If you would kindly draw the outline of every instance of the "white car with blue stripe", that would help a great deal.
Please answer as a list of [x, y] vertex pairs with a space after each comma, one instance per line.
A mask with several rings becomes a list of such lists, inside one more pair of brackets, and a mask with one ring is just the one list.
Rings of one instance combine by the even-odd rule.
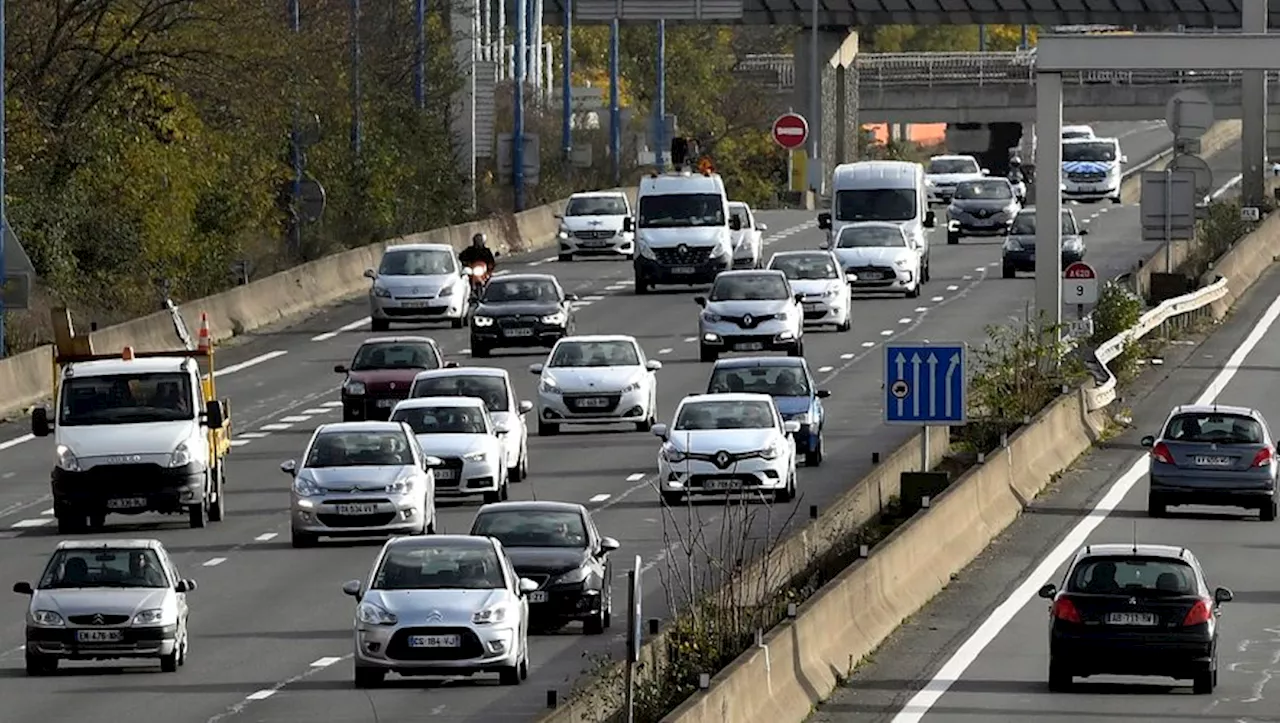
[[1109, 199], [1114, 203], [1121, 203], [1122, 165], [1128, 161], [1121, 151], [1118, 138], [1079, 138], [1063, 140], [1061, 176], [1064, 199], [1077, 201], [1094, 202]]

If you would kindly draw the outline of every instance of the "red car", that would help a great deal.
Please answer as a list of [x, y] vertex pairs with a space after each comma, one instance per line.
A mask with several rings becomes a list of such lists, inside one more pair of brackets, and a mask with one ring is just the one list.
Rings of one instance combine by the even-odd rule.
[[421, 371], [456, 366], [454, 362], [444, 363], [436, 341], [428, 337], [400, 336], [367, 339], [357, 351], [350, 366], [336, 365], [333, 370], [346, 376], [341, 388], [344, 421], [387, 421], [396, 403], [408, 397], [415, 376]]

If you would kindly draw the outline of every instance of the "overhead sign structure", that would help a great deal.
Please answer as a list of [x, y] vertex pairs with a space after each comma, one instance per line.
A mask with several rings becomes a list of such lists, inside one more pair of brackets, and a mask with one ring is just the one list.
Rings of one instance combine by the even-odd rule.
[[1097, 303], [1099, 291], [1097, 273], [1091, 265], [1083, 262], [1074, 262], [1066, 267], [1063, 273], [1064, 287], [1064, 303], [1072, 303], [1080, 305]]
[[884, 423], [889, 424], [932, 425], [961, 425], [967, 422], [967, 378], [965, 365], [966, 347], [961, 343], [925, 343], [885, 345], [885, 402]]
[[808, 141], [809, 127], [805, 118], [797, 113], [786, 113], [775, 120], [772, 127], [772, 136], [775, 142], [783, 148], [790, 150], [802, 147]]
[[1199, 140], [1214, 123], [1214, 108], [1211, 100], [1203, 91], [1196, 89], [1187, 89], [1176, 94], [1166, 103], [1166, 125], [1176, 139]]

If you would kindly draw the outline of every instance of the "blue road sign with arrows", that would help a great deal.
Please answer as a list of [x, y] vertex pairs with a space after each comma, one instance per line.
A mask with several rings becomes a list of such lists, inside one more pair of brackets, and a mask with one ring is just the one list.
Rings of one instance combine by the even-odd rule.
[[911, 343], [885, 346], [885, 403], [884, 422], [889, 424], [932, 425], [963, 425], [967, 418], [967, 378], [965, 366], [965, 345], [960, 343]]

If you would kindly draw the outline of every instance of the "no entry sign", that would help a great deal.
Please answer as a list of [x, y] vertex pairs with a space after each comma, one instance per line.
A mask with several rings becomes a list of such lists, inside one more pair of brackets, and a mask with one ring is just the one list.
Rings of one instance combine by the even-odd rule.
[[1067, 266], [1063, 273], [1064, 285], [1064, 303], [1087, 304], [1093, 304], [1097, 302], [1098, 296], [1098, 281], [1095, 269], [1089, 264], [1082, 262], [1074, 262]]
[[803, 116], [795, 113], [787, 113], [776, 119], [772, 127], [772, 137], [781, 147], [790, 150], [802, 147], [806, 143], [809, 131], [807, 122]]

